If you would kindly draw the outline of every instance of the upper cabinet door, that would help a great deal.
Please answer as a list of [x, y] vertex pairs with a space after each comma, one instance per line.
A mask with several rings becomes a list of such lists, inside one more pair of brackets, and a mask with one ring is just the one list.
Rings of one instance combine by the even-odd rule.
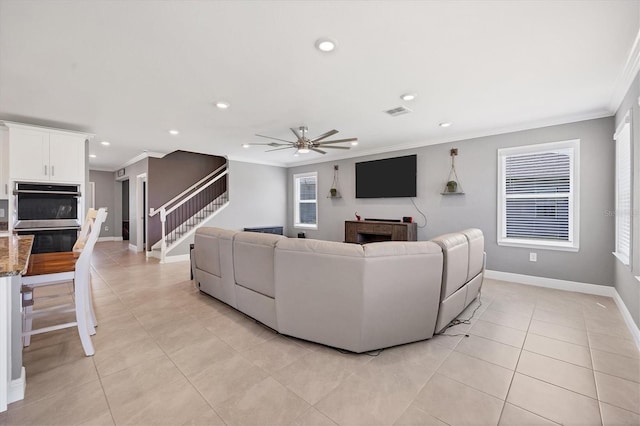
[[16, 128], [10, 128], [10, 179], [15, 180], [48, 181], [50, 172], [49, 167], [49, 133], [45, 131]]
[[84, 165], [85, 159], [85, 152], [84, 147], [85, 137], [70, 134], [56, 133], [51, 132], [49, 142], [49, 163], [50, 167], [49, 180], [63, 182], [81, 182], [85, 180], [85, 169]]
[[9, 138], [8, 129], [4, 128], [0, 128], [0, 199], [8, 199], [9, 195]]

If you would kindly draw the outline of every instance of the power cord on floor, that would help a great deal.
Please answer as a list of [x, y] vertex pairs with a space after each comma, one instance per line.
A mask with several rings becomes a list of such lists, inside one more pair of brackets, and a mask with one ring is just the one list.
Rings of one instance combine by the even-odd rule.
[[[364, 354], [372, 357], [376, 357], [381, 354], [384, 350], [384, 348], [382, 349], [366, 352], [362, 353]], [[348, 351], [337, 348], [332, 348], [334, 349], [342, 354], [353, 354], [353, 352]]]
[[474, 317], [479, 308], [482, 306], [481, 292], [478, 297], [478, 306], [474, 310], [469, 318], [465, 319], [456, 318], [451, 321], [443, 330], [435, 335], [453, 336], [451, 337], [460, 336], [469, 337], [469, 334], [465, 333], [451, 334], [446, 334], [446, 330], [457, 325], [464, 324], [469, 325]]

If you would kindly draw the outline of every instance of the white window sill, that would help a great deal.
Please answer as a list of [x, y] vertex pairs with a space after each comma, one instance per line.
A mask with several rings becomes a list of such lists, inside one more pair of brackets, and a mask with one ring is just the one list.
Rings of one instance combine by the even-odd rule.
[[612, 252], [613, 255], [625, 266], [629, 267], [629, 260], [624, 258], [623, 256], [616, 252]]
[[550, 242], [542, 241], [538, 242], [527, 240], [508, 240], [498, 240], [498, 245], [502, 246], [537, 249], [548, 250], [579, 252], [579, 246], [575, 246], [571, 243], [562, 243]]
[[318, 226], [316, 225], [298, 224], [294, 224], [294, 228], [297, 229], [318, 230]]

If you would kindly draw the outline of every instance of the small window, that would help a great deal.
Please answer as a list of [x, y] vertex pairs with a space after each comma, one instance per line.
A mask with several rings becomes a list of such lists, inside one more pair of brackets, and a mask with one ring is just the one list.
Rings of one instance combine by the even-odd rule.
[[317, 229], [317, 172], [307, 173], [294, 175], [294, 226], [300, 228]]
[[579, 140], [566, 141], [502, 149], [498, 150], [499, 181], [498, 186], [498, 245], [575, 251], [579, 250]]
[[627, 115], [621, 126], [614, 136], [616, 147], [616, 208], [615, 212], [616, 224], [616, 243], [614, 255], [625, 265], [630, 265], [631, 239], [631, 219], [632, 215], [631, 184], [631, 137], [630, 130], [629, 115]]

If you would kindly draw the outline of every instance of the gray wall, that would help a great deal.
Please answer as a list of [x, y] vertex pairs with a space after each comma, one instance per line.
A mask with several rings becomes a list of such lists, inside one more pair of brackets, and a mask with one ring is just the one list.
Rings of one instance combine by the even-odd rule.
[[[339, 241], [344, 240], [344, 220], [353, 220], [355, 210], [363, 217], [400, 219], [404, 216], [413, 216], [418, 225], [424, 225], [424, 221], [408, 198], [390, 199], [355, 199], [355, 162], [411, 154], [418, 155], [417, 195], [415, 202], [428, 218], [427, 228], [418, 229], [418, 240], [425, 240], [441, 234], [471, 227], [482, 228], [486, 238], [487, 266], [491, 270], [611, 286], [613, 274], [614, 219], [605, 213], [611, 210], [614, 203], [614, 172], [613, 117], [605, 118], [492, 136], [353, 159], [288, 168], [287, 187], [287, 220], [289, 237], [303, 231], [311, 238]], [[497, 246], [497, 149], [501, 148], [566, 140], [581, 139], [580, 252], [572, 252]], [[317, 170], [319, 178], [319, 227], [317, 231], [293, 228], [292, 203], [293, 174]], [[461, 196], [441, 196], [450, 166], [449, 150], [453, 147], [460, 148], [456, 163], [459, 180], [466, 194]], [[326, 198], [333, 180], [333, 164], [339, 164], [339, 190], [344, 198], [338, 199]], [[529, 262], [529, 252], [537, 252], [538, 262]]]
[[113, 172], [90, 170], [89, 181], [95, 183], [95, 191], [94, 195], [95, 199], [95, 209], [106, 207], [108, 211], [107, 218], [102, 227], [100, 238], [116, 236], [114, 226], [115, 220], [114, 222], [115, 211], [120, 206], [116, 203], [115, 194], [115, 173]]
[[[286, 181], [287, 173], [285, 168], [233, 161], [229, 161], [229, 194], [230, 204], [216, 216], [204, 225], [230, 229], [241, 230], [245, 227], [274, 226], [286, 226], [287, 213], [285, 208], [287, 204]], [[168, 254], [171, 256], [188, 254], [189, 243], [193, 243], [193, 235]]]
[[638, 263], [640, 250], [640, 218], [638, 214], [640, 210], [640, 127], [640, 109], [637, 102], [640, 95], [640, 77], [636, 77], [617, 112], [615, 118], [616, 128], [631, 108], [632, 150], [634, 159], [633, 176], [633, 205], [632, 228], [633, 232], [632, 261], [633, 270], [623, 264], [615, 258], [614, 286], [634, 319], [636, 325], [640, 327], [640, 282], [634, 277], [640, 274], [640, 267]]

